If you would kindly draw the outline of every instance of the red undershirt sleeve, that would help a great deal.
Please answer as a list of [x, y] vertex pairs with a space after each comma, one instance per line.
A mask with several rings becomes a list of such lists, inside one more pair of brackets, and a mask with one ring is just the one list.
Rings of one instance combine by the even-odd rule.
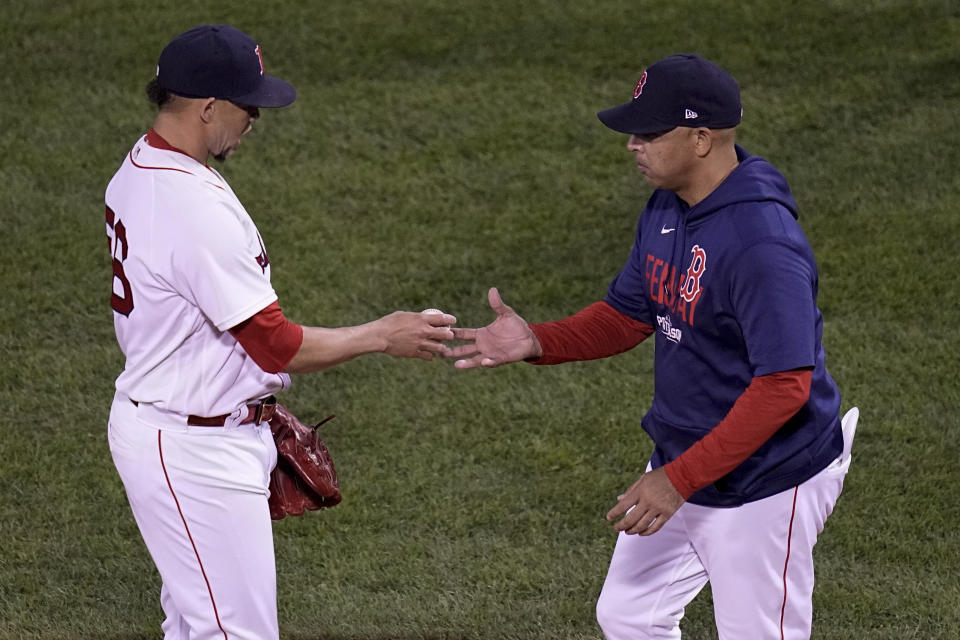
[[303, 337], [303, 329], [300, 325], [290, 322], [283, 314], [279, 304], [275, 301], [250, 318], [228, 330], [251, 357], [266, 373], [278, 373], [286, 368], [302, 345]]
[[570, 317], [557, 321], [529, 325], [541, 345], [542, 354], [539, 358], [529, 360], [532, 364], [547, 365], [608, 357], [631, 349], [653, 333], [653, 327], [621, 313], [604, 301], [594, 303]]
[[673, 461], [665, 465], [664, 469], [671, 482], [684, 499], [732, 471], [758, 449], [804, 405], [809, 397], [812, 374], [812, 369], [800, 369], [755, 377], [720, 423], [706, 435]]

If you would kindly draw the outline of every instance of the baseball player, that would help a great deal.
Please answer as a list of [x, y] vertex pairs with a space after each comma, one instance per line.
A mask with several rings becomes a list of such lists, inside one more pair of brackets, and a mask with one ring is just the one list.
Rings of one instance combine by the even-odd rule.
[[814, 579], [812, 549], [841, 490], [850, 459], [839, 417], [840, 393], [827, 371], [821, 342], [822, 320], [817, 304], [818, 276], [813, 254], [797, 222], [797, 207], [785, 179], [770, 163], [735, 144], [735, 130], [742, 117], [739, 86], [726, 71], [696, 55], [674, 55], [654, 63], [641, 74], [629, 102], [598, 113], [605, 126], [629, 135], [628, 147], [640, 172], [655, 189], [641, 215], [633, 249], [604, 299], [561, 321], [528, 325], [491, 288], [488, 300], [497, 318], [484, 329], [454, 329], [455, 337], [471, 342], [448, 350], [458, 368], [489, 367], [524, 360], [543, 365], [613, 356], [655, 335], [654, 398], [641, 423], [655, 444], [646, 472], [620, 496], [606, 515], [619, 535], [597, 608], [598, 622], [610, 640], [676, 639], [684, 608], [710, 580], [719, 637], [724, 640], [797, 640], [810, 637]]
[[177, 36], [161, 51], [156, 78], [147, 86], [148, 97], [160, 108], [153, 126], [131, 149], [106, 189], [106, 228], [113, 267], [111, 302], [117, 339], [127, 361], [117, 380], [109, 421], [110, 449], [141, 534], [162, 578], [161, 602], [166, 618], [162, 626], [166, 640], [264, 640], [278, 637], [275, 566], [267, 500], [269, 477], [278, 456], [268, 423], [275, 406], [274, 394], [290, 386], [290, 373], [317, 371], [370, 352], [429, 360], [442, 351], [455, 318], [447, 314], [397, 312], [360, 326], [337, 328], [303, 327], [285, 319], [271, 284], [271, 263], [261, 234], [223, 176], [208, 164], [210, 156], [223, 161], [235, 151], [264, 108], [287, 106], [296, 98], [293, 86], [265, 73], [261, 47], [245, 33], [227, 25], [204, 25]]

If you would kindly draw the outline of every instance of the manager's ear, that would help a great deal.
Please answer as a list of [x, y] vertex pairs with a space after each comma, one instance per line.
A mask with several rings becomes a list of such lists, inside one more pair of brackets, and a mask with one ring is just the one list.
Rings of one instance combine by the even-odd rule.
[[715, 152], [725, 152], [728, 150], [733, 154], [736, 140], [736, 127], [720, 129], [712, 129], [700, 127], [696, 130], [698, 139], [696, 145], [698, 155], [703, 157], [712, 151]]
[[716, 142], [716, 132], [710, 129], [703, 127], [699, 127], [695, 130], [696, 138], [694, 150], [697, 156], [702, 158], [708, 155]]

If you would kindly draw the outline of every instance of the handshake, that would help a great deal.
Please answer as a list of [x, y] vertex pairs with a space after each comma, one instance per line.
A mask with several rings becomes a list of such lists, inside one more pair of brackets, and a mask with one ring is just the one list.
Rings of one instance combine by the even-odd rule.
[[[542, 355], [540, 343], [524, 319], [503, 302], [497, 289], [492, 287], [488, 293], [488, 302], [496, 317], [490, 324], [482, 328], [455, 328], [456, 317], [437, 309], [427, 309], [417, 314], [398, 312], [382, 318], [378, 322], [387, 322], [383, 334], [388, 343], [383, 352], [400, 357], [418, 357], [425, 360], [431, 360], [437, 355], [447, 358], [456, 358], [455, 367], [459, 369], [488, 368], [532, 358]], [[462, 341], [465, 343], [454, 346], [447, 345], [452, 341]]]

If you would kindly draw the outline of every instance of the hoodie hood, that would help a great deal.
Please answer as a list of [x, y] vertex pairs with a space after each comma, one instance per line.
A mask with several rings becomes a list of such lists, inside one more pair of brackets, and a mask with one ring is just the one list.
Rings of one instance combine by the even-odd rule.
[[771, 164], [762, 157], [751, 155], [737, 144], [735, 148], [739, 164], [723, 182], [703, 200], [689, 210], [686, 217], [689, 225], [717, 210], [733, 204], [770, 201], [778, 202], [788, 209], [794, 218], [798, 218], [797, 204], [783, 175]]

